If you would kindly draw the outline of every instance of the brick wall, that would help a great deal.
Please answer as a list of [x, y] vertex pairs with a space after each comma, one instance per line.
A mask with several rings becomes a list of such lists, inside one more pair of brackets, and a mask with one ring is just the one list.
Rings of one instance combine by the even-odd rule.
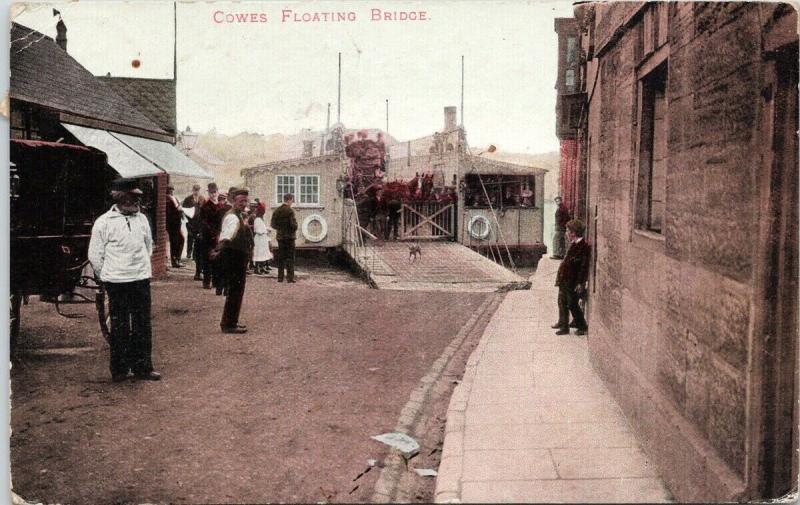
[[570, 215], [575, 215], [577, 204], [577, 196], [580, 190], [578, 186], [578, 145], [576, 139], [562, 139], [560, 142], [560, 154], [559, 169], [560, 179], [559, 183], [560, 189], [560, 194], [564, 203], [570, 211]]
[[153, 252], [151, 259], [152, 273], [154, 279], [161, 279], [166, 278], [169, 252], [168, 247], [168, 238], [166, 230], [166, 189], [169, 182], [169, 175], [165, 173], [155, 177], [155, 188], [156, 192], [155, 205], [156, 210], [155, 217], [155, 238]]
[[[597, 205], [595, 268], [589, 313], [591, 358], [634, 426], [677, 499], [696, 501], [735, 499], [753, 490], [746, 471], [754, 459], [747, 451], [752, 428], [748, 423], [748, 384], [759, 378], [748, 374], [753, 305], [759, 303], [752, 282], [756, 257], [761, 157], [770, 146], [760, 143], [759, 124], [763, 70], [758, 4], [730, 3], [669, 3], [668, 84], [666, 93], [668, 112], [666, 205], [662, 234], [636, 230], [636, 183], [641, 162], [638, 151], [639, 86], [637, 65], [643, 61], [640, 24], [632, 4], [598, 4], [596, 27], [601, 66], [599, 86], [589, 110], [589, 134], [593, 140], [589, 162], [590, 206]], [[561, 141], [561, 189], [568, 205], [575, 205], [573, 147]], [[632, 22], [625, 30], [617, 31], [625, 20]]]

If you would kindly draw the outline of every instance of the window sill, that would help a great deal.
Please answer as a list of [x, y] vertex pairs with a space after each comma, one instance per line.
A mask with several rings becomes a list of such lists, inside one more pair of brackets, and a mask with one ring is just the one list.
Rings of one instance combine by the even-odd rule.
[[[325, 209], [325, 205], [313, 204], [295, 204], [291, 205], [293, 209], [316, 209], [321, 210]], [[282, 204], [272, 204], [271, 207], [273, 209], [279, 208]]]
[[663, 234], [641, 229], [634, 229], [631, 238], [634, 245], [657, 252], [663, 252], [665, 247], [665, 238]]

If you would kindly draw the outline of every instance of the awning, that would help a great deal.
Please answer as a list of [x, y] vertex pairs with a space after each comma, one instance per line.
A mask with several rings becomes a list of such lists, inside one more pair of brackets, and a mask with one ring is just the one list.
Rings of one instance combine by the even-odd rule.
[[83, 144], [97, 149], [104, 152], [107, 156], [109, 165], [123, 177], [130, 178], [148, 177], [164, 173], [159, 168], [106, 131], [68, 124], [62, 125]]
[[112, 132], [111, 135], [169, 174], [207, 179], [211, 179], [213, 176], [178, 150], [175, 146], [169, 143]]

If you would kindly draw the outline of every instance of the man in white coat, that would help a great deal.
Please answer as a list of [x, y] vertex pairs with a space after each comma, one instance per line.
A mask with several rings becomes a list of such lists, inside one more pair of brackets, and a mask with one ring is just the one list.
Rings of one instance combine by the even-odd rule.
[[151, 230], [147, 217], [140, 212], [141, 191], [136, 181], [131, 179], [118, 179], [112, 182], [112, 197], [115, 202], [111, 209], [99, 217], [93, 225], [88, 254], [96, 276], [103, 285], [107, 293], [111, 320], [110, 331], [110, 371], [114, 382], [125, 381], [132, 372], [134, 378], [140, 380], [160, 380], [160, 374], [154, 371], [151, 358], [152, 343], [150, 282], [151, 274], [150, 260], [153, 247]]

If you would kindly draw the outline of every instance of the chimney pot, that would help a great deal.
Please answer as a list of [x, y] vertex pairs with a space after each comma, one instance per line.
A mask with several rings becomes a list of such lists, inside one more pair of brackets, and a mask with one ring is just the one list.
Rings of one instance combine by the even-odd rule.
[[457, 107], [453, 106], [445, 106], [444, 109], [444, 132], [448, 132], [456, 129], [457, 115]]
[[66, 53], [67, 50], [67, 28], [64, 22], [60, 19], [56, 26], [57, 33], [56, 42]]
[[308, 157], [313, 157], [313, 140], [304, 140], [303, 143], [303, 157], [309, 158]]

